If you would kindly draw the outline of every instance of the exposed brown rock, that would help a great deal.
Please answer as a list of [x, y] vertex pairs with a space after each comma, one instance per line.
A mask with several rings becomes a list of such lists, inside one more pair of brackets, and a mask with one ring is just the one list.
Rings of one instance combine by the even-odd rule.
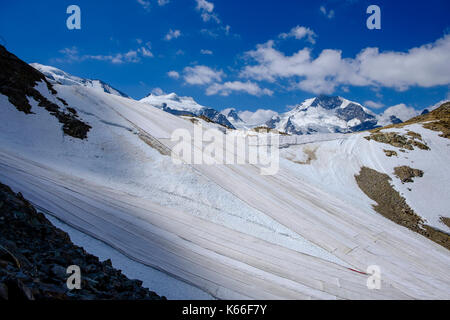
[[402, 182], [403, 183], [408, 183], [414, 182], [413, 178], [416, 177], [423, 177], [424, 172], [422, 171], [423, 170], [410, 168], [409, 166], [400, 166], [394, 168], [394, 173]]
[[414, 147], [417, 147], [423, 150], [431, 150], [428, 146], [422, 142], [416, 140], [417, 136], [412, 136], [409, 139], [406, 135], [401, 135], [395, 132], [383, 132], [380, 131], [372, 133], [370, 136], [365, 137], [368, 141], [373, 140], [382, 143], [391, 145], [398, 148], [402, 148], [410, 150], [414, 150]]
[[398, 156], [397, 152], [392, 150], [383, 150], [386, 155], [386, 156], [390, 157], [394, 156]]
[[316, 152], [317, 148], [315, 148], [306, 147], [302, 149], [304, 150], [303, 151], [307, 156], [307, 157], [306, 161], [294, 161], [294, 162], [299, 164], [306, 165], [310, 164], [313, 160], [317, 160]]
[[450, 228], [450, 218], [448, 217], [440, 217], [440, 221], [446, 225], [446, 226]]
[[408, 228], [424, 236], [450, 250], [450, 235], [425, 224], [422, 218], [415, 213], [411, 207], [407, 204], [405, 199], [393, 187], [390, 183], [391, 179], [387, 174], [384, 174], [370, 168], [363, 167], [358, 175], [354, 175], [359, 188], [371, 199], [378, 203], [373, 206], [374, 210], [389, 219], [400, 225]]
[[271, 129], [265, 126], [260, 126], [258, 127], [252, 128], [253, 131], [260, 133], [271, 133], [283, 135], [287, 136], [291, 134], [289, 134], [285, 132], [279, 131], [275, 129]]

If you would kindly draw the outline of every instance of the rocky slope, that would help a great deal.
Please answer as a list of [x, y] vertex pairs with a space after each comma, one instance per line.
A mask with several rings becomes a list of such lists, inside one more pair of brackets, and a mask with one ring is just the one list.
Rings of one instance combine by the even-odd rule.
[[[88, 253], [82, 248], [74, 245], [67, 234], [54, 226], [25, 199], [20, 193], [16, 194], [8, 187], [0, 183], [0, 300], [39, 300], [43, 299], [74, 300], [108, 299], [135, 300], [155, 300], [164, 299], [142, 286], [142, 282], [138, 280], [130, 280], [119, 271], [113, 268], [110, 259], [102, 262], [96, 257]], [[81, 290], [69, 290], [66, 285], [67, 278], [71, 275], [66, 273], [66, 268], [71, 265], [78, 265], [81, 270]]]
[[[44, 108], [62, 124], [62, 129], [64, 133], [72, 137], [80, 139], [85, 139], [91, 127], [80, 118], [75, 109], [69, 106], [64, 99], [58, 98], [58, 93], [42, 73], [27, 64], [6, 50], [6, 48], [0, 45], [0, 93], [8, 97], [9, 102], [13, 104], [18, 110], [26, 114], [31, 114], [35, 113], [30, 103], [30, 98], [37, 102], [39, 107]], [[39, 84], [46, 88], [47, 93], [43, 94], [35, 88]]]

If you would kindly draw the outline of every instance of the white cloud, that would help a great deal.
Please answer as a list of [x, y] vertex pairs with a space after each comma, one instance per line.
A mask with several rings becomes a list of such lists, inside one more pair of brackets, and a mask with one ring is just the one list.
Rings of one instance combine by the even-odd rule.
[[379, 109], [384, 107], [384, 104], [380, 102], [377, 102], [369, 100], [364, 102], [364, 106], [374, 109]]
[[167, 41], [171, 41], [169, 40], [175, 39], [181, 36], [181, 31], [179, 30], [174, 30], [170, 29], [168, 33], [165, 36], [165, 40]]
[[390, 116], [394, 116], [398, 118], [403, 121], [406, 121], [416, 116], [420, 113], [419, 111], [411, 107], [409, 107], [402, 103], [388, 108], [380, 115], [379, 116], [379, 121], [380, 125], [385, 125], [390, 123]]
[[220, 82], [224, 75], [223, 71], [217, 71], [203, 65], [199, 65], [194, 67], [188, 67], [184, 68], [184, 80], [187, 84], [196, 85], [202, 85], [209, 84], [213, 82]]
[[65, 48], [58, 51], [61, 53], [65, 56], [65, 59], [69, 62], [78, 61], [80, 58], [78, 50], [78, 48], [74, 46], [74, 47], [69, 48]]
[[333, 18], [335, 14], [334, 10], [331, 10], [327, 11], [327, 9], [323, 6], [321, 6], [320, 9], [321, 13], [329, 19], [332, 19]]
[[137, 1], [145, 10], [149, 10], [150, 8], [150, 1], [142, 0], [137, 0]]
[[157, 87], [157, 88], [152, 89], [151, 93], [154, 95], [159, 95], [157, 96], [162, 95], [166, 93], [161, 89], [161, 88]]
[[175, 79], [179, 79], [180, 78], [180, 74], [176, 71], [170, 71], [166, 74], [171, 78]]
[[196, 9], [201, 12], [201, 16], [204, 22], [208, 22], [208, 21], [212, 20], [219, 24], [221, 23], [221, 22], [217, 15], [213, 12], [214, 10], [214, 4], [211, 2], [204, 0], [196, 0], [197, 5]]
[[272, 95], [274, 92], [266, 88], [262, 89], [255, 83], [249, 81], [245, 82], [237, 81], [231, 81], [233, 82], [216, 83], [207, 88], [206, 93], [208, 95], [214, 95], [219, 94], [223, 96], [227, 96], [234, 91], [246, 92], [251, 95], [257, 96], [266, 95]]
[[211, 30], [207, 29], [201, 29], [200, 32], [204, 35], [208, 36], [212, 38], [217, 38], [218, 36], [219, 35], [215, 32]]
[[249, 124], [252, 124], [257, 125], [265, 123], [273, 117], [278, 115], [278, 113], [272, 110], [264, 109], [258, 109], [258, 110], [254, 112], [248, 111], [244, 111], [238, 112], [238, 114], [241, 119]]
[[[151, 47], [150, 41], [149, 43], [148, 41], [145, 45], [138, 49], [138, 51], [143, 55], [141, 56], [148, 57], [152, 57], [154, 56], [152, 52], [150, 51]], [[137, 42], [140, 43], [142, 43], [142, 39], [141, 42]]]
[[[148, 0], [137, 0], [137, 1], [145, 10], [149, 11], [151, 6], [151, 2]], [[163, 6], [169, 3], [171, 1], [169, 0], [157, 0], [157, 2], [159, 6]]]
[[140, 59], [138, 56], [137, 51], [133, 50], [131, 50], [125, 53], [119, 53], [112, 55], [84, 55], [80, 57], [80, 61], [91, 60], [105, 61], [110, 62], [114, 64], [131, 63], [136, 63], [140, 61]]
[[326, 49], [321, 52], [318, 57], [313, 58], [311, 49], [304, 48], [290, 56], [288, 56], [274, 48], [274, 41], [269, 41], [264, 44], [258, 45], [256, 49], [245, 53], [257, 64], [244, 67], [240, 74], [242, 77], [273, 82], [282, 78], [292, 79], [300, 78], [295, 87], [314, 93], [332, 93], [337, 86], [345, 85], [362, 86], [387, 87], [399, 90], [405, 90], [412, 86], [427, 87], [450, 84], [450, 66], [448, 60], [450, 49], [450, 34], [432, 43], [411, 49], [406, 52], [380, 52], [378, 48], [367, 48], [363, 50], [354, 58], [342, 58], [341, 50]]
[[197, 4], [197, 10], [202, 10], [210, 13], [213, 12], [214, 6], [214, 4], [205, 0], [196, 0]]
[[139, 49], [143, 56], [148, 57], [153, 57], [153, 53], [151, 51], [144, 47], [142, 47]]
[[371, 82], [401, 90], [406, 89], [411, 86], [429, 87], [439, 85], [445, 85], [450, 83], [450, 65], [449, 61], [450, 43], [450, 34], [433, 43], [410, 49], [408, 52], [384, 52], [380, 53], [378, 48], [368, 48], [364, 50], [357, 56], [355, 61], [358, 65], [360, 74]]
[[201, 15], [204, 22], [209, 22], [207, 21], [213, 20], [219, 24], [221, 23], [220, 19], [218, 18], [216, 14], [212, 14], [205, 12], [201, 13]]
[[278, 78], [285, 78], [300, 77], [305, 78], [296, 85], [306, 91], [317, 93], [330, 93], [335, 90], [336, 82], [331, 81], [339, 75], [348, 73], [346, 64], [342, 64], [341, 52], [334, 50], [323, 50], [321, 54], [316, 59], [312, 59], [310, 48], [305, 48], [290, 56], [286, 56], [281, 52], [275, 49], [273, 40], [266, 43], [258, 46], [256, 50], [247, 52], [247, 56], [255, 60], [258, 64], [251, 66], [247, 66], [241, 71], [241, 76], [258, 80], [265, 80], [273, 82]]
[[114, 64], [131, 63], [136, 63], [140, 62], [142, 57], [153, 57], [153, 53], [145, 47], [142, 47], [135, 50], [130, 50], [124, 53], [106, 54], [108, 55], [100, 54], [96, 55], [92, 55], [88, 54], [80, 55], [77, 47], [70, 48], [66, 48], [59, 51], [65, 57], [55, 59], [56, 61], [61, 62], [67, 62], [71, 63], [76, 62], [81, 62], [91, 60], [104, 61], [109, 62]]
[[211, 55], [214, 53], [210, 50], [205, 49], [201, 49], [200, 52], [201, 54], [206, 55]]
[[292, 28], [289, 33], [283, 33], [279, 35], [279, 37], [285, 39], [289, 37], [293, 37], [298, 40], [306, 37], [308, 42], [314, 44], [316, 35], [314, 31], [309, 28], [308, 28], [301, 26], [297, 26], [293, 28]]

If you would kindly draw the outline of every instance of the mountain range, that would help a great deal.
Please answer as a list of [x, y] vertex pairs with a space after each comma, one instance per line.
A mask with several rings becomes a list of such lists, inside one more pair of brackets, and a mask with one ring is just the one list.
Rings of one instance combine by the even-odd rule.
[[[306, 100], [284, 113], [279, 114], [271, 110], [265, 110], [272, 114], [271, 118], [247, 122], [239, 115], [246, 111], [240, 111], [230, 108], [219, 111], [213, 108], [201, 105], [191, 97], [178, 96], [176, 93], [160, 94], [151, 93], [139, 101], [158, 108], [174, 115], [195, 116], [203, 116], [216, 123], [231, 129], [247, 129], [263, 126], [290, 134], [298, 135], [320, 133], [346, 133], [372, 129], [382, 126], [400, 123], [423, 112], [430, 111], [437, 107], [428, 108], [421, 111], [416, 111], [403, 105], [400, 105], [386, 109], [383, 113], [377, 114], [360, 104], [338, 96], [321, 95]], [[44, 74], [49, 82], [65, 85], [80, 85], [123, 97], [129, 98], [129, 96], [100, 80], [84, 79], [67, 73], [57, 68], [36, 63], [29, 64]]]

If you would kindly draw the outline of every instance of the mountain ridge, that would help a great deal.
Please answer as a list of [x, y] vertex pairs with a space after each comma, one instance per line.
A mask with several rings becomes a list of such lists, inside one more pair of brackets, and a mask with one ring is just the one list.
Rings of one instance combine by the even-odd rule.
[[107, 83], [101, 80], [97, 79], [88, 79], [75, 76], [55, 67], [43, 65], [38, 63], [31, 63], [30, 66], [43, 73], [50, 82], [56, 83], [64, 85], [72, 85], [76, 84], [94, 88], [101, 90], [107, 93], [113, 94], [127, 98], [131, 98], [128, 95], [113, 87]]
[[[390, 107], [380, 114], [376, 114], [362, 104], [339, 96], [321, 95], [307, 99], [296, 105], [290, 110], [281, 114], [269, 109], [264, 111], [275, 114], [269, 119], [248, 123], [241, 116], [245, 111], [238, 111], [234, 108], [229, 108], [219, 111], [211, 107], [204, 106], [197, 103], [193, 97], [179, 96], [174, 92], [167, 94], [159, 94], [151, 93], [138, 101], [155, 107], [177, 116], [186, 116], [205, 117], [213, 122], [231, 129], [248, 129], [265, 126], [278, 131], [296, 135], [323, 133], [348, 133], [374, 129], [388, 125], [401, 123], [411, 118], [435, 109], [438, 104], [421, 110], [412, 109], [402, 104]], [[128, 95], [113, 87], [101, 80], [95, 79], [86, 79], [72, 75], [60, 69], [36, 63], [30, 63], [32, 67], [44, 74], [49, 83], [67, 85], [80, 85], [130, 99]]]
[[215, 109], [198, 104], [192, 97], [181, 97], [174, 93], [158, 95], [151, 93], [139, 101], [143, 103], [148, 104], [172, 114], [179, 116], [181, 115], [198, 116], [203, 116], [218, 124], [222, 125], [231, 129], [237, 129], [227, 118], [227, 117]]

